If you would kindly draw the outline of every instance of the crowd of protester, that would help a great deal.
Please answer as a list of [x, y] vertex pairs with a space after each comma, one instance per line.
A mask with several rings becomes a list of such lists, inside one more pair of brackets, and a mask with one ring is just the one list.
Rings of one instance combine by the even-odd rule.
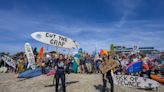
[[[141, 61], [142, 63], [147, 65], [148, 67], [149, 68], [142, 67], [142, 69], [140, 72], [134, 73], [130, 73], [130, 75], [135, 75], [145, 77], [149, 77], [150, 73], [154, 73], [155, 74], [164, 76], [164, 61], [162, 57], [162, 55], [158, 57], [152, 57], [152, 58], [145, 54], [140, 53], [134, 54], [128, 54], [118, 53], [120, 54], [115, 54], [115, 55], [114, 59], [119, 62], [118, 66], [116, 69], [115, 73], [125, 75], [129, 75], [129, 74], [126, 69], [127, 69], [128, 66], [133, 62]], [[78, 59], [78, 68], [77, 72], [76, 72], [73, 70], [73, 66], [74, 62], [77, 62], [73, 56], [66, 54], [61, 54], [63, 55], [66, 67], [66, 71], [67, 73], [71, 73], [75, 72], [76, 73], [81, 73], [81, 74], [85, 73], [89, 74], [96, 73], [101, 73], [99, 67], [101, 63], [101, 62], [98, 61], [103, 58], [100, 58], [100, 54], [91, 55], [87, 53], [83, 52], [80, 53], [80, 57]], [[15, 73], [19, 73], [27, 70], [28, 68], [28, 61], [26, 56], [23, 54], [21, 55], [16, 57], [13, 57], [13, 59], [16, 65], [16, 69], [12, 69], [11, 67], [4, 63], [2, 59], [0, 59], [0, 67], [4, 66], [8, 67], [8, 72], [12, 72], [15, 71]], [[36, 54], [35, 56], [35, 60], [38, 67], [42, 67], [43, 68], [49, 66], [47, 67], [53, 68], [55, 65], [59, 57], [59, 54], [57, 53], [46, 53], [48, 54], [44, 54], [42, 58], [38, 59]]]

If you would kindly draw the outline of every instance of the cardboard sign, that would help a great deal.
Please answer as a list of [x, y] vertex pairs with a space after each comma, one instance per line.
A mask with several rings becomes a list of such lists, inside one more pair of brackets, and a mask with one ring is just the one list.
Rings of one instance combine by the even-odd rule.
[[114, 61], [110, 62], [103, 62], [100, 67], [100, 69], [103, 74], [109, 71], [110, 70], [111, 70], [118, 66], [116, 62]]

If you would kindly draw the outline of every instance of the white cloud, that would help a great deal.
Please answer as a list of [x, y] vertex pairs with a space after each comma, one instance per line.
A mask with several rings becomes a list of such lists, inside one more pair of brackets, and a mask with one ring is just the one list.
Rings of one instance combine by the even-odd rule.
[[114, 4], [114, 8], [119, 12], [123, 15], [122, 16], [116, 25], [118, 27], [120, 27], [124, 25], [128, 19], [129, 16], [131, 15], [135, 15], [136, 14], [135, 11], [135, 7], [136, 9], [139, 5], [141, 1], [142, 0], [116, 0]]
[[[81, 21], [75, 21], [76, 23], [71, 22], [69, 23], [65, 21], [59, 21], [60, 17], [58, 16], [59, 19], [47, 16], [46, 19], [26, 17], [20, 14], [15, 14], [15, 16], [11, 16], [11, 12], [6, 12], [3, 14], [1, 13], [4, 13], [0, 11], [0, 18], [1, 16], [0, 25], [0, 32], [2, 36], [1, 37], [0, 42], [4, 42], [5, 39], [6, 43], [1, 43], [0, 47], [0, 51], [9, 51], [13, 52], [20, 51], [24, 49], [24, 44], [27, 40], [28, 41], [35, 47], [45, 46], [45, 45], [33, 40], [30, 35], [32, 32], [39, 31], [45, 31], [57, 33], [62, 33], [60, 34], [65, 35], [75, 40], [79, 41], [83, 49], [91, 52], [92, 51], [96, 49], [94, 48], [102, 49], [100, 48], [109, 49], [109, 43], [113, 43], [117, 45], [124, 45], [130, 47], [137, 44], [140, 46], [155, 46], [156, 48], [163, 49], [164, 42], [162, 41], [164, 33], [164, 28], [162, 25], [164, 24], [163, 22], [147, 20], [130, 20], [132, 21], [126, 20], [126, 16], [124, 16], [120, 22], [122, 26], [121, 27], [115, 26], [119, 23], [116, 21], [102, 24], [98, 23], [89, 24]], [[12, 42], [13, 40], [13, 42], [17, 41], [19, 42], [12, 45], [8, 42]], [[127, 6], [127, 7], [131, 8], [135, 8], [132, 6]], [[10, 39], [8, 38], [10, 35]], [[53, 50], [53, 46], [52, 49], [50, 50]]]

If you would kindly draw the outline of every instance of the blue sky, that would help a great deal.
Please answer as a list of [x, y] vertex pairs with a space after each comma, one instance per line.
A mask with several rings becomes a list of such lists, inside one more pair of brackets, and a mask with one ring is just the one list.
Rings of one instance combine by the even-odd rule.
[[[164, 50], [164, 0], [0, 0], [0, 52], [4, 51], [14, 53], [18, 51], [24, 51], [24, 46], [25, 42], [29, 42], [34, 47], [45, 47], [47, 46], [31, 38], [30, 34], [37, 31], [43, 31], [57, 33], [71, 38], [79, 42], [83, 49], [90, 52], [96, 48], [101, 49], [99, 48], [109, 49], [109, 44], [113, 43], [116, 45], [123, 45], [128, 47], [132, 47], [133, 45], [144, 46], [153, 46], [157, 49]], [[54, 47], [48, 45], [49, 51], [54, 49]]]

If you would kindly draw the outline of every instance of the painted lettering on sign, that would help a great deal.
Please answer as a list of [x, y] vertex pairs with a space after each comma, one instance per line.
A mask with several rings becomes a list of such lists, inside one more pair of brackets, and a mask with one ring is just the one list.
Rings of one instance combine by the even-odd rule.
[[141, 83], [139, 82], [135, 82], [123, 81], [118, 81], [118, 85], [125, 85], [123, 86], [133, 87], [140, 88], [139, 84]]
[[59, 35], [59, 40], [65, 42], [67, 42], [67, 38], [60, 36]]
[[[63, 47], [67, 41], [67, 38], [62, 36], [60, 36], [53, 34], [50, 33], [46, 33], [46, 37], [53, 38], [50, 40], [50, 44], [54, 44], [54, 45]], [[55, 40], [55, 38], [56, 38], [56, 39]]]
[[59, 47], [64, 48], [71, 48], [69, 49], [73, 48], [71, 49], [75, 48], [79, 48], [80, 47], [79, 43], [76, 42], [69, 38], [68, 38], [65, 36], [54, 33], [48, 32], [35, 32], [31, 34], [32, 38], [34, 38], [36, 40], [45, 44]]
[[55, 38], [57, 36], [54, 34], [46, 33], [46, 37]]
[[118, 75], [120, 76], [115, 76], [116, 81], [118, 85], [128, 86], [129, 87], [133, 87], [140, 88], [140, 82], [138, 81], [138, 77], [136, 76], [130, 76]]
[[51, 38], [50, 43], [55, 45], [58, 46], [64, 46], [65, 44], [65, 42], [63, 42], [56, 40], [52, 39]]

